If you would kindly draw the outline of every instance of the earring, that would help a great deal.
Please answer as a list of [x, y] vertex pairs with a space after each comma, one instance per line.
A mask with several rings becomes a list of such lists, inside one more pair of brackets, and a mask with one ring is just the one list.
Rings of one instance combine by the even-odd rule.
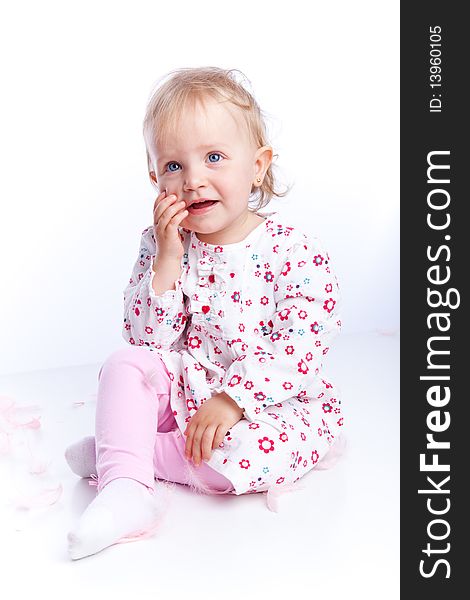
[[257, 178], [257, 182], [260, 183], [261, 181], [261, 180], [258, 176]]

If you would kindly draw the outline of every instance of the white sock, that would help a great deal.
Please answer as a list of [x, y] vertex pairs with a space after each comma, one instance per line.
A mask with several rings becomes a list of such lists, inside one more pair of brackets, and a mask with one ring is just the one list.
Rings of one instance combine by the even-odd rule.
[[70, 557], [74, 560], [94, 554], [111, 545], [125, 541], [132, 541], [151, 535], [157, 527], [161, 518], [162, 506], [160, 490], [155, 494], [154, 490], [150, 491], [146, 486], [131, 478], [117, 478], [106, 485], [87, 508], [81, 517], [76, 528], [68, 533], [68, 548]]
[[97, 475], [96, 466], [96, 459], [95, 436], [88, 436], [67, 447], [64, 456], [72, 472], [83, 478], [89, 478], [92, 474]]

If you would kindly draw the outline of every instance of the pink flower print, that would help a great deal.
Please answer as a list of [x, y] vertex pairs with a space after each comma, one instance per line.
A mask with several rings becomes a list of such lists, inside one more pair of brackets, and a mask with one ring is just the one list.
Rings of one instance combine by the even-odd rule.
[[331, 293], [332, 291], [332, 285], [333, 284], [329, 283], [325, 286], [325, 289], [326, 293]]
[[145, 329], [145, 333], [151, 335], [149, 334], [153, 334], [153, 328], [149, 326], [146, 326]]
[[267, 271], [265, 274], [264, 278], [267, 283], [272, 283], [274, 280], [274, 276], [272, 272], [271, 271]]
[[286, 433], [284, 432], [279, 435], [279, 440], [283, 442], [287, 442], [288, 441], [288, 437]]
[[150, 307], [151, 303], [151, 299], [149, 296], [147, 299], [147, 306]]
[[313, 358], [313, 356], [311, 352], [308, 352], [305, 357], [305, 358], [307, 361], [311, 361]]
[[270, 339], [273, 343], [274, 342], [278, 340], [281, 338], [281, 334], [279, 332], [275, 332], [271, 334]]
[[317, 431], [319, 437], [322, 437], [323, 433], [322, 429], [319, 427]]
[[260, 298], [260, 301], [261, 305], [265, 305], [269, 304], [269, 299], [265, 296], [264, 296]]
[[263, 451], [267, 454], [272, 451], [274, 451], [274, 441], [265, 436], [264, 438], [258, 439], [259, 447], [259, 449]]
[[319, 458], [319, 454], [317, 450], [313, 450], [315, 451], [312, 451], [311, 458], [313, 464], [315, 464], [318, 462]]
[[202, 341], [199, 337], [195, 336], [188, 338], [188, 343], [189, 347], [193, 349], [197, 349], [202, 345]]
[[252, 301], [250, 298], [248, 301], [247, 299], [245, 303], [246, 305], [247, 306], [251, 306], [252, 302]]
[[343, 417], [341, 417], [337, 422], [338, 426], [343, 426]]
[[327, 403], [323, 403], [322, 406], [323, 411], [326, 413], [330, 413], [332, 411], [332, 407], [331, 404]]
[[319, 399], [323, 397], [324, 396], [324, 392], [322, 392], [316, 397]]
[[244, 386], [246, 390], [251, 390], [254, 386], [253, 382], [251, 380], [247, 380], [249, 381], [246, 381]]
[[316, 266], [320, 266], [323, 264], [324, 258], [319, 254], [320, 255], [316, 255], [313, 259], [313, 264]]
[[292, 355], [294, 352], [294, 347], [291, 345], [290, 345], [285, 348], [286, 355]]
[[292, 383], [287, 381], [282, 384], [282, 387], [286, 390], [291, 390], [293, 387]]
[[287, 320], [290, 314], [290, 309], [287, 308], [282, 310], [279, 313], [279, 317], [281, 321], [283, 320]]
[[324, 384], [326, 389], [329, 389], [333, 387], [332, 384], [329, 383], [322, 379], [322, 383]]
[[189, 412], [193, 410], [197, 410], [197, 408], [194, 399], [190, 398], [188, 399], [187, 397], [186, 402], [186, 403], [188, 411]]
[[240, 293], [237, 291], [235, 291], [232, 295], [231, 297], [234, 303], [236, 302], [240, 302]]
[[228, 383], [228, 384], [230, 387], [234, 387], [240, 384], [241, 380], [241, 377], [238, 375], [233, 375]]
[[[134, 304], [134, 311], [137, 316], [141, 315], [140, 314], [140, 309], [136, 306]], [[141, 304], [141, 300], [139, 298], [136, 303], [137, 304]]]
[[302, 431], [300, 435], [300, 436], [302, 440], [302, 441], [306, 441], [306, 437], [304, 433]]
[[125, 326], [125, 330], [128, 331], [129, 331], [131, 327], [129, 323], [126, 323]]
[[290, 262], [289, 261], [285, 263], [282, 269], [280, 274], [286, 276], [291, 270]]
[[134, 338], [131, 337], [129, 340], [129, 343], [133, 345], [135, 345], [135, 342]]
[[240, 332], [244, 332], [245, 330], [245, 325], [243, 323], [239, 323], [239, 330]]
[[298, 313], [299, 318], [304, 320], [308, 315], [307, 315], [306, 311], [302, 310]]
[[336, 303], [336, 301], [331, 298], [325, 301], [323, 306], [324, 310], [328, 311], [328, 313], [331, 313]]
[[257, 423], [249, 423], [249, 429], [256, 429], [260, 427], [261, 426]]
[[307, 467], [308, 461], [305, 459], [303, 463], [303, 466], [306, 467]]
[[280, 244], [275, 244], [277, 245], [273, 246], [273, 253], [278, 253], [279, 245]]
[[302, 416], [301, 419], [304, 424], [308, 427], [310, 427], [310, 422], [309, 424], [308, 420], [304, 419], [306, 418]]
[[329, 350], [329, 347], [325, 347], [323, 350], [322, 354], [325, 355], [326, 355]]
[[315, 323], [311, 324], [310, 328], [313, 333], [318, 334], [320, 329], [318, 322], [313, 322]]
[[308, 367], [304, 361], [302, 359], [298, 364], [298, 372], [303, 374], [305, 375], [309, 371]]
[[321, 343], [318, 339], [315, 343], [316, 348], [317, 347], [320, 347], [321, 345]]
[[241, 468], [248, 469], [251, 465], [250, 466], [250, 461], [247, 459], [241, 459], [243, 460], [239, 461], [239, 464]]
[[269, 269], [270, 268], [270, 264], [268, 263], [266, 263], [263, 265], [265, 269]]
[[260, 391], [254, 394], [254, 399], [259, 402], [264, 402], [265, 398], [266, 400], [266, 395], [262, 392]]
[[276, 480], [276, 484], [282, 484], [284, 482], [285, 478], [284, 477], [280, 477]]

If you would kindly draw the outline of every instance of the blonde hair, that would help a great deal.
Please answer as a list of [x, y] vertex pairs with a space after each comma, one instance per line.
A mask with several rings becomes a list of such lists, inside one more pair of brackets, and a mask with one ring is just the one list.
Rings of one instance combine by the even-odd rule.
[[[176, 128], [180, 116], [188, 105], [194, 106], [196, 102], [210, 98], [230, 102], [241, 110], [249, 134], [258, 148], [268, 145], [266, 128], [261, 109], [252, 95], [241, 82], [237, 81], [236, 73], [247, 79], [239, 69], [224, 69], [216, 67], [200, 67], [198, 68], [184, 68], [171, 71], [157, 82], [157, 86], [148, 103], [143, 124], [143, 129], [149, 173], [153, 170], [151, 150], [155, 142], [163, 142]], [[251, 186], [250, 201], [257, 202], [255, 211], [265, 207], [271, 200], [273, 196], [283, 197], [290, 191], [289, 185], [284, 192], [278, 192], [273, 170], [276, 165], [271, 163], [260, 186]], [[156, 187], [155, 181], [150, 177], [152, 184]]]

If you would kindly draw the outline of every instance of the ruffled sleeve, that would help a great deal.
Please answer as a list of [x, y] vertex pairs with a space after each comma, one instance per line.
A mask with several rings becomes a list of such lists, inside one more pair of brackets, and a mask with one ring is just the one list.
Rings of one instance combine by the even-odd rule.
[[156, 254], [156, 245], [152, 225], [142, 233], [138, 256], [133, 268], [129, 282], [123, 292], [124, 296], [124, 312], [123, 337], [128, 343], [140, 346], [150, 346], [160, 349], [169, 349], [182, 336], [187, 321], [181, 277], [174, 282], [175, 290], [170, 289], [159, 295], [155, 294], [152, 284], [155, 273], [153, 269], [153, 264]]
[[332, 341], [341, 326], [339, 314], [339, 287], [331, 266], [329, 256], [315, 237], [311, 242], [302, 233], [302, 238], [292, 243], [287, 252], [274, 286], [274, 297], [276, 308], [270, 323], [271, 330], [252, 341], [234, 361], [227, 370], [222, 385], [215, 392], [226, 392], [245, 411], [244, 416], [252, 422], [264, 409], [298, 395], [309, 395], [309, 388], [320, 382], [322, 364]]

